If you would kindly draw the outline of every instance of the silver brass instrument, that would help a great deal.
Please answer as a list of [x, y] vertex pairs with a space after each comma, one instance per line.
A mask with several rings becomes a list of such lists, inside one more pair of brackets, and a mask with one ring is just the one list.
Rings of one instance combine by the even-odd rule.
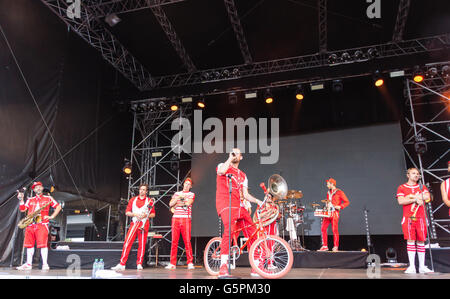
[[274, 200], [284, 199], [286, 196], [288, 191], [288, 187], [286, 181], [280, 175], [274, 174], [269, 178], [268, 183], [268, 188], [267, 190], [262, 182], [261, 186], [266, 194], [262, 207], [257, 210], [253, 217], [253, 221], [256, 222], [259, 217], [264, 227], [274, 222], [278, 217], [280, 212], [280, 208], [277, 204], [273, 203], [267, 208], [265, 204], [267, 200], [269, 193]]

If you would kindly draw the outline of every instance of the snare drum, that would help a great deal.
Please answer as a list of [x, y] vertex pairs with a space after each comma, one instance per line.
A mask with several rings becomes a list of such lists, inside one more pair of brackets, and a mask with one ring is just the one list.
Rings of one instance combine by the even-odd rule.
[[314, 212], [314, 216], [321, 217], [329, 218], [332, 217], [332, 212], [327, 210], [320, 209], [316, 209]]

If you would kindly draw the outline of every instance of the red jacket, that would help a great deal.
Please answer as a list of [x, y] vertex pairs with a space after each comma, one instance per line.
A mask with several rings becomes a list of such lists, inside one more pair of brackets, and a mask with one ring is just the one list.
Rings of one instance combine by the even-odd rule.
[[331, 202], [333, 206], [340, 206], [341, 208], [341, 210], [348, 206], [349, 205], [349, 201], [347, 197], [343, 191], [339, 189], [335, 189], [335, 192], [329, 191], [327, 194], [327, 200], [330, 200], [330, 196], [331, 198]]

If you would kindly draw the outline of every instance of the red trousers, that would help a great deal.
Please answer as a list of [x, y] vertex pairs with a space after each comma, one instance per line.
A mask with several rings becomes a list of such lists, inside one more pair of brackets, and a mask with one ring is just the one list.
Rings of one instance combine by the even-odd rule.
[[148, 233], [149, 227], [149, 222], [148, 219], [143, 229], [139, 229], [142, 225], [142, 221], [132, 222], [131, 223], [126, 236], [124, 243], [121, 257], [120, 262], [121, 265], [125, 265], [127, 261], [129, 254], [134, 242], [137, 234], [139, 243], [137, 257], [137, 265], [141, 264], [142, 266], [144, 256]]
[[[246, 209], [242, 207], [231, 207], [231, 227], [233, 236], [233, 231], [242, 229], [243, 234], [247, 237], [251, 237], [256, 229], [254, 225], [250, 215]], [[221, 254], [229, 255], [229, 232], [230, 224], [229, 220], [230, 212], [230, 208], [226, 208], [222, 210], [220, 215], [224, 228], [222, 236], [221, 248], [220, 249]], [[250, 248], [254, 240], [249, 240], [248, 249]]]
[[39, 223], [37, 224], [32, 224], [25, 228], [24, 245], [22, 245], [26, 248], [33, 248], [36, 242], [37, 248], [44, 248], [48, 247], [48, 235], [49, 233], [48, 224]]
[[321, 226], [322, 238], [323, 246], [328, 246], [328, 238], [327, 231], [330, 224], [331, 222], [332, 227], [333, 237], [334, 247], [338, 247], [339, 245], [339, 235], [338, 228], [339, 216], [339, 212], [335, 211], [334, 213], [333, 211], [333, 216], [329, 218], [325, 217], [322, 217], [322, 222]]
[[177, 259], [177, 252], [180, 233], [181, 233], [185, 246], [187, 261], [188, 264], [193, 263], [193, 253], [191, 243], [191, 218], [178, 218], [172, 217], [172, 238], [171, 249], [170, 262], [172, 265], [176, 265]]

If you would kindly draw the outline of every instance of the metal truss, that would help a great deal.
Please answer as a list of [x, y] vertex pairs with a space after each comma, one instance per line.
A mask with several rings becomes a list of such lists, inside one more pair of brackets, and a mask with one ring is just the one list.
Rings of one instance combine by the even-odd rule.
[[192, 72], [196, 71], [196, 67], [189, 56], [181, 41], [178, 37], [172, 25], [161, 6], [154, 6], [150, 8], [160, 24], [163, 30], [182, 61], [188, 72]]
[[319, 31], [319, 52], [324, 54], [327, 50], [327, 0], [318, 0], [318, 9]]
[[399, 41], [403, 39], [403, 35], [409, 11], [410, 4], [410, 0], [400, 0], [399, 7], [399, 9], [397, 15], [396, 23], [394, 28], [392, 40], [395, 41]]
[[89, 44], [100, 52], [103, 58], [107, 61], [125, 77], [130, 81], [140, 90], [147, 90], [154, 87], [152, 76], [140, 62], [106, 29], [102, 21], [94, 17], [97, 14], [83, 1], [79, 2], [81, 7], [80, 14], [80, 18], [74, 16], [69, 17], [68, 11], [71, 4], [63, 0], [40, 0], [77, 34]]
[[[328, 56], [323, 54], [308, 55], [247, 64], [219, 68], [199, 71], [192, 73], [177, 74], [157, 77], [153, 78], [155, 83], [153, 89], [176, 87], [228, 80], [277, 73], [322, 67], [331, 65], [328, 61]], [[379, 59], [404, 56], [436, 51], [445, 49], [450, 43], [450, 33], [436, 36], [396, 42], [391, 42], [377, 45], [334, 51], [333, 53], [340, 57], [345, 53], [352, 55], [356, 52], [368, 53], [371, 48], [372, 53], [377, 53], [376, 59]], [[360, 60], [354, 60], [341, 63], [360, 63], [371, 59], [367, 57]]]
[[[155, 207], [159, 215], [171, 215], [170, 211], [169, 202], [174, 193], [181, 190], [184, 181], [190, 172], [191, 155], [177, 150], [180, 148], [181, 137], [176, 141], [176, 131], [172, 130], [172, 123], [180, 121], [184, 118], [190, 119], [192, 112], [192, 103], [182, 103], [176, 111], [171, 110], [169, 101], [165, 98], [158, 98], [130, 102], [134, 114], [133, 131], [130, 162], [133, 170], [132, 175], [128, 177], [128, 200], [138, 192], [139, 184], [149, 184], [149, 196], [156, 198]], [[168, 236], [171, 231], [171, 217], [162, 216], [151, 220], [151, 228], [163, 233], [163, 239], [169, 242]], [[162, 212], [163, 208], [167, 208], [167, 213]]]
[[89, 8], [93, 13], [96, 18], [101, 18], [105, 17], [110, 14], [114, 13], [118, 14], [123, 13], [132, 12], [145, 9], [186, 1], [187, 0], [104, 0], [100, 1], [96, 0], [84, 0]]
[[[447, 162], [450, 156], [450, 121], [448, 117], [448, 110], [450, 107], [450, 99], [447, 94], [450, 89], [450, 82], [449, 77], [439, 72], [434, 77], [426, 77], [422, 82], [418, 83], [406, 78], [405, 85], [405, 90], [407, 99], [406, 106], [409, 111], [410, 116], [406, 115], [405, 119], [408, 130], [404, 135], [403, 148], [410, 164], [419, 169], [422, 175], [422, 179], [426, 182], [438, 185], [449, 176], [447, 169]], [[426, 204], [431, 223], [430, 228], [430, 234], [432, 239], [437, 239], [437, 227], [450, 234], [450, 230], [444, 227], [442, 223], [449, 222], [448, 218], [446, 219], [435, 219], [436, 212], [446, 205], [442, 203], [435, 203], [434, 210], [431, 203]], [[450, 61], [445, 63], [437, 63], [429, 66], [439, 69], [445, 65], [450, 65]], [[440, 194], [440, 188], [436, 188], [435, 197]], [[445, 164], [445, 168], [441, 167]]]
[[243, 30], [237, 11], [234, 0], [224, 0], [224, 3], [227, 10], [230, 21], [232, 26], [240, 48], [243, 57], [246, 64], [250, 64], [252, 62], [252, 58], [248, 46]]

